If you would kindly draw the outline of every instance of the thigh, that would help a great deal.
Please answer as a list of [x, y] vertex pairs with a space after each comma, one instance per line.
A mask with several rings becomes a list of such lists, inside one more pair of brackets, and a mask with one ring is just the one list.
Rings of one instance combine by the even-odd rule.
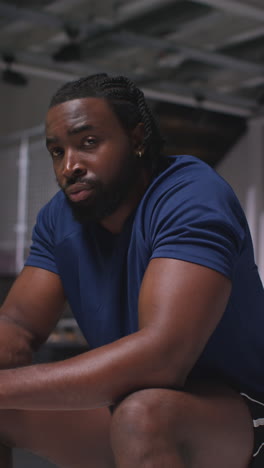
[[12, 447], [22, 448], [39, 455], [51, 461], [60, 467], [65, 468], [114, 468], [112, 451], [110, 446], [109, 437], [109, 429], [111, 417], [109, 410], [105, 408], [82, 411], [22, 411], [12, 410], [0, 411], [0, 419], [1, 423], [0, 434], [3, 443]]
[[191, 400], [194, 413], [188, 415], [188, 421], [193, 431], [195, 443], [193, 447], [193, 453], [197, 461], [197, 467], [207, 467], [214, 466], [214, 468], [248, 468], [251, 466], [254, 443], [254, 435], [252, 419], [247, 405], [239, 393], [224, 385], [212, 383], [208, 385], [203, 383], [196, 383], [191, 385], [188, 389], [187, 397]]

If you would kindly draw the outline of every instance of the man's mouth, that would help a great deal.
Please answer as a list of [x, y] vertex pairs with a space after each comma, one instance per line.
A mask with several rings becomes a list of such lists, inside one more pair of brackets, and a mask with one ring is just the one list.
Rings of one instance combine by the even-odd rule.
[[79, 202], [85, 200], [90, 197], [94, 189], [92, 186], [85, 183], [77, 183], [68, 187], [65, 191], [66, 194], [71, 201], [75, 202]]

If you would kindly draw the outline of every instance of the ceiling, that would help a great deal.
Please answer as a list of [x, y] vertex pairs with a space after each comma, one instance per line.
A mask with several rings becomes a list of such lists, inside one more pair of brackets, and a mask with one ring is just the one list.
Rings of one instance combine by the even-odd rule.
[[123, 74], [129, 76], [144, 90], [160, 120], [167, 137], [169, 150], [192, 152], [215, 164], [245, 130], [248, 117], [262, 115], [264, 102], [264, 0], [65, 0], [0, 0], [0, 69], [5, 72], [2, 79], [10, 79], [9, 70], [17, 71], [30, 81], [32, 75], [65, 80], [97, 72], [106, 71], [111, 74]]

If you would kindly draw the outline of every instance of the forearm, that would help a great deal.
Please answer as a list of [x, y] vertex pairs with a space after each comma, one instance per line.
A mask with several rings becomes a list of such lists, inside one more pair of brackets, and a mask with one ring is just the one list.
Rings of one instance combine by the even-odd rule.
[[61, 362], [29, 366], [30, 367], [0, 371], [0, 408], [11, 409], [37, 409], [41, 410], [64, 409], [85, 409], [111, 405], [127, 394], [141, 388], [171, 386], [173, 377], [168, 378], [168, 372], [155, 353], [155, 347], [151, 346], [151, 340], [142, 335], [135, 334], [111, 344]]
[[31, 336], [29, 332], [18, 324], [11, 320], [5, 317], [0, 316], [0, 368], [2, 369], [13, 368], [30, 364], [32, 360], [32, 354], [33, 352], [31, 344]]

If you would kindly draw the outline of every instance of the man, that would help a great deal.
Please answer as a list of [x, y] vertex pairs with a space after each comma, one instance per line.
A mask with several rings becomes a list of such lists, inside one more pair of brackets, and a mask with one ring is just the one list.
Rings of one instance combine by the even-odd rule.
[[[14, 284], [1, 310], [0, 333], [1, 341], [0, 402], [1, 468], [11, 467], [10, 447], [23, 447], [47, 458], [63, 468], [135, 468], [241, 468], [262, 466], [261, 418], [256, 422], [254, 436], [252, 417], [261, 417], [262, 404], [258, 402], [264, 394], [263, 288], [255, 265], [249, 231], [243, 212], [232, 190], [213, 170], [200, 160], [187, 156], [165, 158], [161, 154], [162, 140], [142, 92], [126, 78], [99, 74], [64, 85], [52, 98], [46, 121], [47, 148], [51, 156], [60, 191], [40, 212], [34, 231], [32, 248], [24, 269]], [[60, 316], [66, 298], [69, 302], [75, 316], [91, 348], [88, 352], [61, 362], [30, 365], [31, 355], [47, 338]]]

